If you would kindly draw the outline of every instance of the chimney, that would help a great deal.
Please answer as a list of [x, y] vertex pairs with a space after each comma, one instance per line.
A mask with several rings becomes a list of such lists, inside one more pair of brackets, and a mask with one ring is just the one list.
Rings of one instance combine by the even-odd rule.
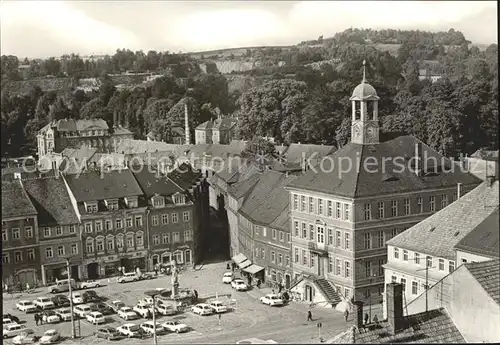
[[387, 320], [391, 327], [394, 334], [401, 330], [404, 326], [403, 305], [403, 293], [402, 284], [396, 283], [390, 283], [386, 285], [386, 300]]
[[457, 183], [457, 200], [461, 197], [462, 193], [462, 183]]
[[486, 182], [488, 187], [492, 187], [495, 180], [495, 176], [493, 176], [489, 175], [491, 176], [486, 176]]
[[358, 330], [363, 328], [363, 302], [361, 301], [357, 301], [355, 302], [354, 303], [354, 323]]
[[422, 149], [422, 144], [421, 142], [417, 142], [415, 145], [415, 172], [417, 176], [422, 176], [423, 172], [423, 168]]
[[189, 121], [188, 108], [187, 103], [184, 104], [185, 118], [185, 137], [186, 145], [189, 145], [190, 143], [190, 136]]

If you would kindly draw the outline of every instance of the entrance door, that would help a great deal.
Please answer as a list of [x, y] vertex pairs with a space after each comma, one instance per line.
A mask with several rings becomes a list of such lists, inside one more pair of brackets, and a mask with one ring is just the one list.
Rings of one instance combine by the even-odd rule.
[[286, 289], [290, 289], [291, 279], [290, 275], [286, 274], [285, 277], [285, 287]]
[[305, 295], [306, 295], [305, 297], [307, 301], [311, 302], [312, 300], [312, 290], [311, 286], [307, 285], [305, 287]]
[[97, 279], [99, 276], [99, 267], [98, 263], [92, 263], [87, 265], [87, 270], [88, 278], [91, 279]]
[[23, 289], [27, 286], [25, 285], [28, 284], [31, 286], [34, 286], [36, 281], [35, 272], [33, 271], [24, 271], [19, 273], [18, 274], [19, 281], [22, 285]]
[[318, 273], [319, 277], [324, 277], [324, 258], [318, 255]]
[[80, 278], [79, 275], [78, 265], [75, 265], [71, 266], [71, 278], [74, 279], [78, 279]]

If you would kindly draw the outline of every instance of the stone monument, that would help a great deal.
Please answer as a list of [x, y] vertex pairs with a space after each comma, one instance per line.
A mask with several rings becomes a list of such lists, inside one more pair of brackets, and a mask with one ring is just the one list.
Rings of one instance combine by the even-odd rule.
[[171, 262], [171, 273], [172, 293], [172, 298], [174, 298], [178, 296], [178, 289], [179, 285], [178, 280], [178, 270], [175, 259], [174, 261], [173, 259]]

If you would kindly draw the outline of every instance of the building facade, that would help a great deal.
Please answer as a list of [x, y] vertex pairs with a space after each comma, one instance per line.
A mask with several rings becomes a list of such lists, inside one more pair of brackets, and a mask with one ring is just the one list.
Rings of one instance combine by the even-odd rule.
[[195, 144], [217, 144], [228, 145], [232, 140], [236, 138], [237, 120], [232, 118], [224, 118], [220, 116], [216, 120], [212, 121], [207, 121], [199, 125], [195, 130]]

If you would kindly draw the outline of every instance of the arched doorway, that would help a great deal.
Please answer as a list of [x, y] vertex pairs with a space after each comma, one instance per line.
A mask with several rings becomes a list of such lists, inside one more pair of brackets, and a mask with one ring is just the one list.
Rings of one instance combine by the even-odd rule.
[[305, 297], [306, 301], [312, 302], [313, 298], [313, 288], [309, 285], [305, 285]]
[[99, 276], [99, 264], [97, 263], [91, 263], [87, 265], [87, 274], [89, 279], [97, 279]]

